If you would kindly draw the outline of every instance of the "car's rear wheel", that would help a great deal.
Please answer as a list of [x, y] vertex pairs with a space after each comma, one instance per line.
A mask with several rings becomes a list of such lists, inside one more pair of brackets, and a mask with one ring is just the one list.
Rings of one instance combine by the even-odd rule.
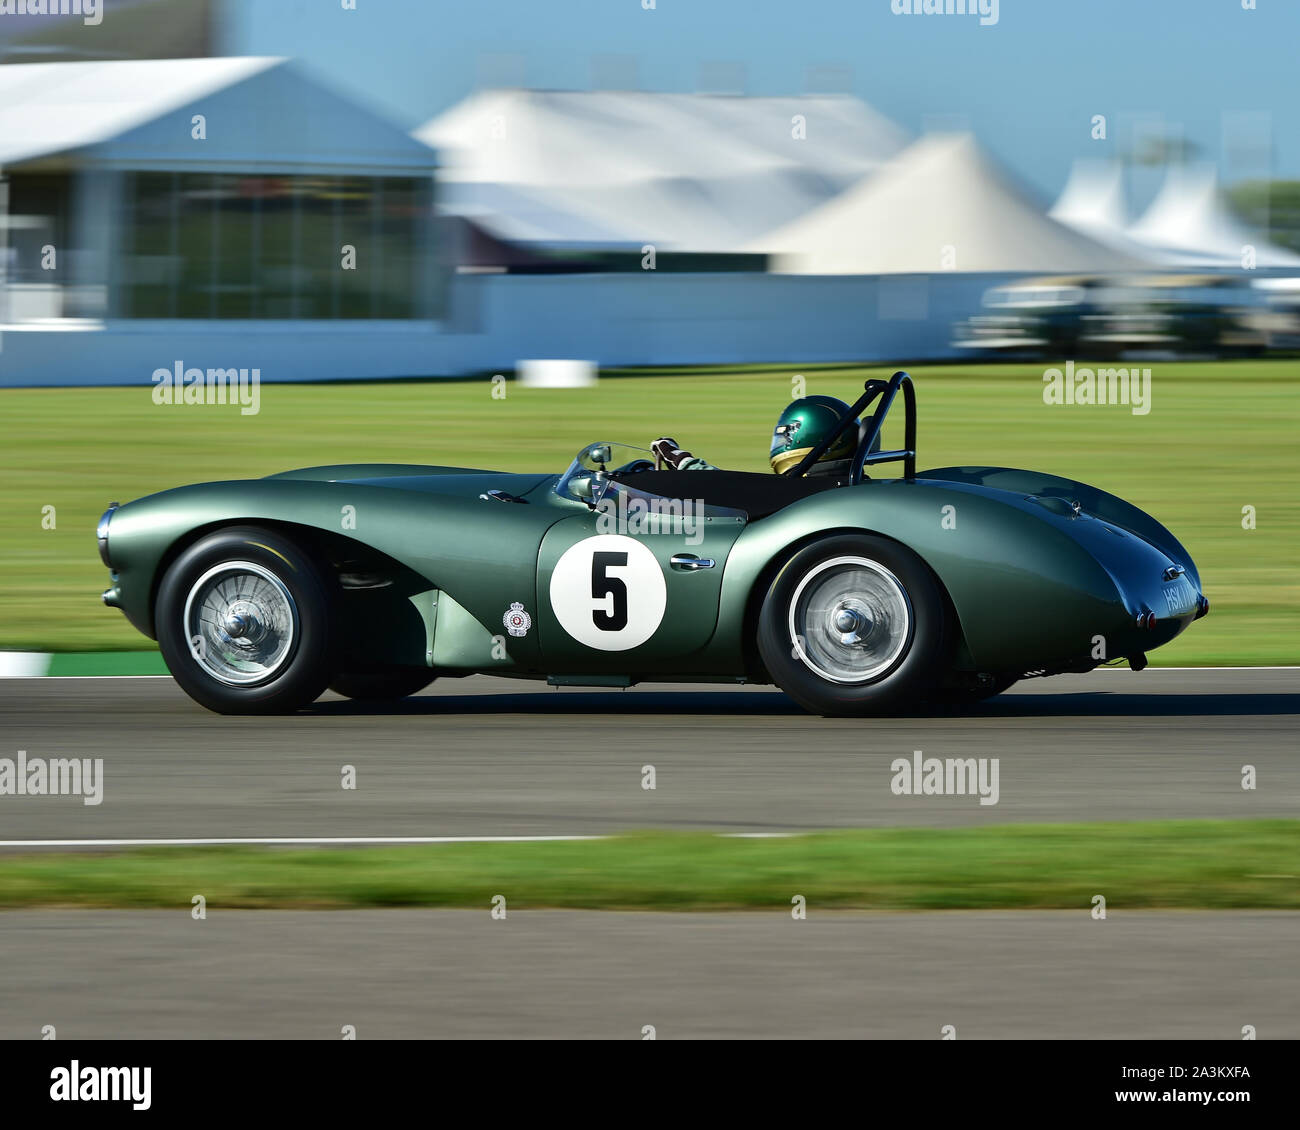
[[332, 673], [332, 630], [327, 581], [309, 555], [282, 535], [253, 526], [216, 531], [188, 547], [167, 570], [159, 589], [155, 610], [157, 635], [163, 657], [177, 682], [195, 701], [215, 712], [260, 714], [292, 711], [311, 702], [323, 692]]
[[427, 669], [404, 667], [390, 669], [348, 672], [335, 676], [328, 688], [336, 693], [355, 700], [372, 701], [395, 700], [413, 695], [430, 684], [436, 678]]
[[941, 588], [923, 561], [900, 544], [869, 535], [843, 535], [816, 542], [793, 555], [773, 580], [759, 616], [758, 643], [761, 658], [778, 686], [808, 710], [825, 715], [867, 715], [905, 709], [931, 690], [946, 653], [947, 617]]

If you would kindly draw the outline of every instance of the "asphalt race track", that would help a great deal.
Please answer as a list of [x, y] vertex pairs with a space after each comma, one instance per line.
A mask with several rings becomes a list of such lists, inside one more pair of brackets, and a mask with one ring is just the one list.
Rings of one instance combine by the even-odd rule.
[[[647, 687], [624, 691], [559, 690], [487, 677], [438, 683], [422, 696], [376, 710], [331, 697], [293, 718], [219, 718], [190, 703], [169, 679], [0, 680], [0, 756], [103, 757], [104, 803], [90, 808], [74, 797], [4, 797], [0, 840], [270, 837], [584, 835], [656, 826], [753, 833], [856, 826], [1218, 817], [1293, 817], [1300, 808], [1300, 767], [1295, 759], [1300, 669], [1111, 671], [1031, 682], [967, 712], [855, 722], [807, 716], [772, 689]], [[298, 1037], [338, 1039], [349, 1024], [360, 1037], [640, 1037], [646, 1024], [659, 1036], [939, 1038], [946, 1024], [961, 1038], [1238, 1038], [1248, 1024], [1263, 1038], [1300, 1038], [1299, 914], [1256, 912], [1122, 912], [1094, 922], [1087, 911], [906, 913], [727, 914], [512, 911], [503, 922], [484, 911], [230, 911], [212, 907], [204, 922], [176, 911], [16, 911], [0, 914], [0, 1038], [34, 1038], [52, 1024], [61, 1038]], [[896, 797], [890, 790], [890, 761], [920, 748], [928, 755], [1001, 758], [1000, 803], [981, 807], [976, 797]], [[356, 766], [358, 789], [340, 789], [342, 766]], [[1242, 765], [1256, 766], [1258, 789], [1241, 789]], [[644, 764], [657, 767], [657, 789], [640, 788]]]
[[795, 921], [787, 913], [685, 914], [554, 911], [512, 912], [502, 921], [484, 911], [210, 911], [206, 921], [193, 921], [184, 907], [171, 911], [31, 911], [3, 916], [4, 961], [0, 966], [0, 1038], [36, 1038], [50, 1024], [59, 1038], [338, 1038], [352, 1024], [358, 1039], [422, 1037], [641, 1038], [644, 1025], [654, 1025], [656, 1037], [856, 1037], [935, 1040], [952, 1024], [958, 1039], [1137, 1038], [1239, 1040], [1249, 1024], [1261, 1039], [1300, 1038], [1300, 1010], [1293, 963], [1300, 944], [1300, 914], [1113, 912], [1102, 922], [1081, 911], [887, 914], [832, 913]]
[[[877, 825], [943, 825], [1179, 818], [1294, 817], [1300, 810], [1300, 759], [1296, 758], [1300, 669], [1155, 670], [1133, 673], [1125, 669], [1031, 681], [964, 713], [874, 720], [823, 719], [805, 714], [774, 689], [646, 686], [625, 691], [557, 689], [516, 681], [484, 678], [438, 681], [422, 696], [373, 709], [332, 697], [293, 717], [223, 718], [197, 707], [168, 679], [0, 679], [0, 756], [104, 758], [104, 803], [88, 807], [77, 797], [4, 798], [0, 840], [269, 837], [589, 835], [652, 827], [762, 832]], [[890, 792], [890, 762], [918, 750], [929, 756], [1000, 757], [1000, 802], [982, 807], [975, 796], [899, 797]], [[357, 767], [356, 791], [340, 788], [342, 766]], [[1257, 767], [1258, 789], [1241, 789], [1244, 764]], [[641, 769], [656, 766], [657, 789], [641, 788]]]

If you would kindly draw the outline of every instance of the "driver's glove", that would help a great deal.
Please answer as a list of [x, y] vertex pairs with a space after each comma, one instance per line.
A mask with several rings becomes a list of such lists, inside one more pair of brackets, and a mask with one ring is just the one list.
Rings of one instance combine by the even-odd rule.
[[657, 463], [664, 465], [667, 469], [678, 470], [683, 469], [684, 465], [693, 460], [691, 453], [680, 449], [676, 440], [668, 437], [664, 437], [651, 442], [650, 449], [655, 456]]

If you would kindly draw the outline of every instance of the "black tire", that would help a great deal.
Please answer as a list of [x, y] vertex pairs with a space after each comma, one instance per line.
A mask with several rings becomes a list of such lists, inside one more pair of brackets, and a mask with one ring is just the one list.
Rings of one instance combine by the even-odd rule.
[[435, 677], [428, 669], [402, 667], [387, 669], [347, 672], [335, 676], [328, 686], [331, 691], [351, 699], [366, 701], [389, 701], [404, 698], [419, 692], [431, 683]]
[[[160, 586], [155, 607], [157, 637], [164, 660], [180, 687], [202, 706], [222, 714], [259, 714], [291, 712], [314, 701], [325, 689], [332, 674], [333, 632], [329, 583], [309, 555], [290, 540], [274, 532], [254, 527], [234, 527], [214, 532], [191, 545], [169, 566]], [[237, 625], [226, 631], [226, 615], [240, 618]], [[268, 652], [266, 664], [245, 658], [262, 654]]]
[[[948, 653], [948, 617], [941, 587], [919, 556], [897, 543], [872, 535], [842, 535], [815, 542], [792, 556], [773, 580], [760, 611], [757, 642], [764, 664], [778, 686], [809, 711], [825, 715], [859, 716], [904, 710], [932, 691]], [[888, 599], [872, 603], [870, 587], [854, 590], [819, 617], [801, 602], [816, 596], [815, 584], [834, 588], [840, 575], [851, 578], [843, 583], [852, 588], [854, 576], [879, 587]], [[851, 606], [871, 614], [845, 633], [832, 625], [831, 614], [857, 616]], [[867, 646], [843, 645], [846, 636], [864, 633]], [[794, 630], [805, 615], [810, 636]], [[845, 657], [837, 679], [834, 664]]]

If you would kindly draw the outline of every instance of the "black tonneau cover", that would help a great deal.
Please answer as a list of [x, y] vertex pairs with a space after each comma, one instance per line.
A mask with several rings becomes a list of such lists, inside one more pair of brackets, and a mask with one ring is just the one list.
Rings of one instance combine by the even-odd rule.
[[790, 477], [773, 474], [724, 470], [660, 470], [617, 473], [612, 477], [634, 489], [667, 498], [701, 500], [704, 504], [744, 511], [752, 521], [776, 512], [797, 501], [838, 485], [842, 481], [834, 476]]

